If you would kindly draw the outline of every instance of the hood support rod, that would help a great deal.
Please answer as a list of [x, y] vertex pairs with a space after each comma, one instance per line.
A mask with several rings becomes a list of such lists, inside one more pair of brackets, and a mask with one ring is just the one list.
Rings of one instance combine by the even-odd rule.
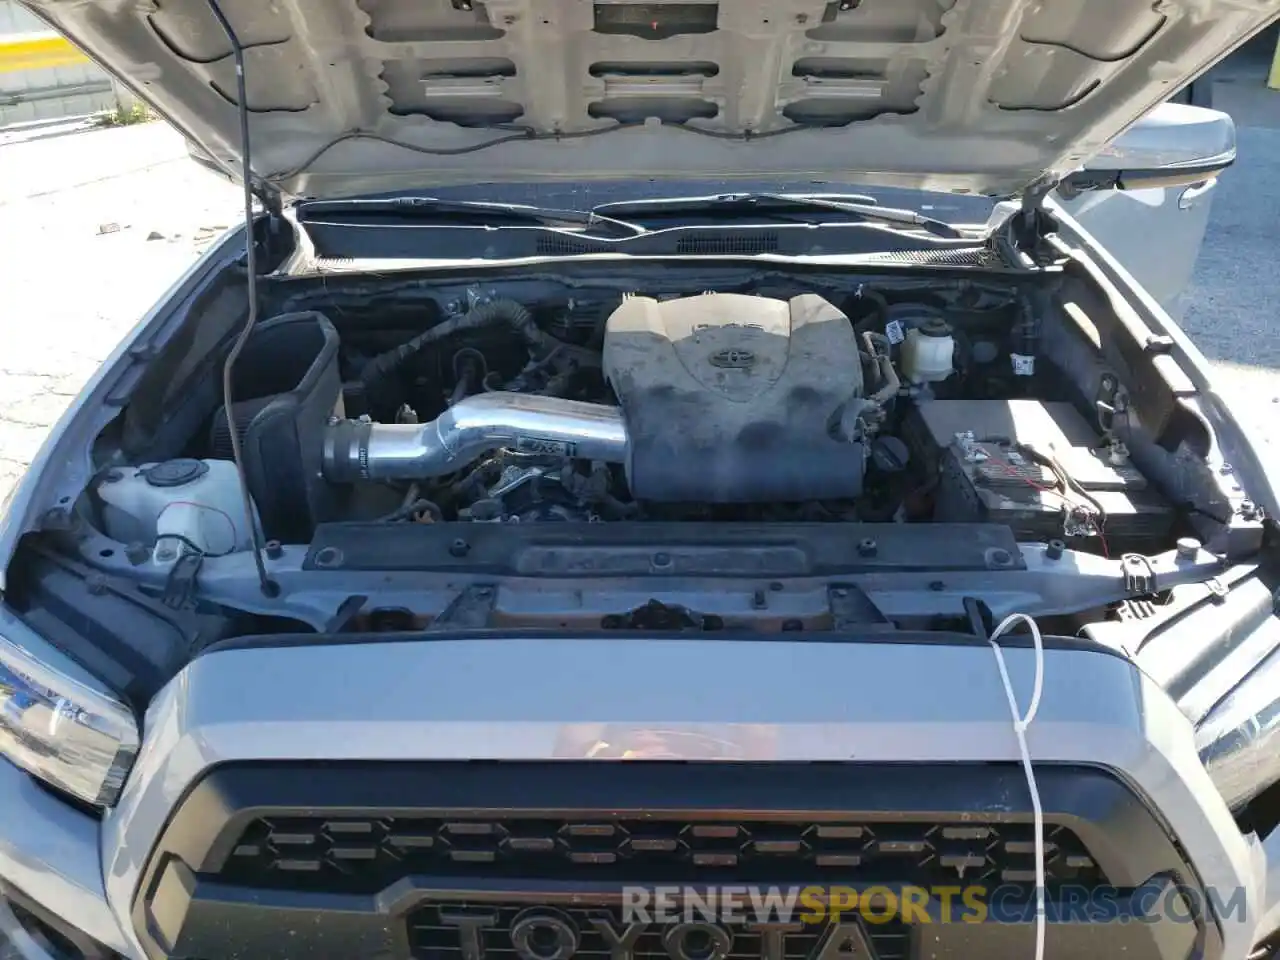
[[263, 534], [258, 524], [243, 462], [240, 434], [234, 416], [232, 391], [234, 367], [256, 323], [259, 308], [257, 282], [257, 247], [253, 207], [254, 194], [245, 72], [244, 50], [232, 26], [216, 0], [207, 0], [212, 13], [227, 37], [233, 52], [237, 93], [237, 110], [241, 143], [248, 309], [246, 321], [227, 356], [223, 368], [223, 390], [224, 408], [229, 428], [232, 457], [237, 470], [246, 517], [251, 536], [255, 563], [261, 591], [267, 597], [277, 597], [281, 588], [269, 577], [263, 557], [265, 547]]

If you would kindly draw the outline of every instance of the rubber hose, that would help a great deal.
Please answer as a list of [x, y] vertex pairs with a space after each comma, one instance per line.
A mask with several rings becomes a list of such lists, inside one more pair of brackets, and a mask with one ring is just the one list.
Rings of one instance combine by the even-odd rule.
[[416, 513], [425, 512], [431, 515], [434, 522], [443, 522], [443, 514], [440, 507], [432, 501], [420, 498], [380, 518], [378, 522], [393, 522], [411, 519]]
[[883, 406], [897, 396], [901, 388], [901, 383], [888, 352], [891, 343], [885, 335], [866, 330], [862, 335], [865, 345], [878, 365], [881, 379], [881, 386], [869, 399], [878, 406]]
[[854, 326], [855, 333], [859, 334], [871, 330], [878, 325], [882, 328], [888, 313], [888, 303], [886, 298], [878, 291], [868, 288], [862, 288], [858, 298], [870, 301], [874, 309], [866, 316], [860, 319]]
[[446, 320], [408, 341], [375, 357], [366, 364], [360, 376], [367, 394], [374, 395], [383, 380], [411, 357], [425, 347], [459, 333], [474, 331], [500, 325], [506, 325], [523, 340], [531, 353], [539, 357], [558, 346], [558, 341], [537, 327], [530, 312], [522, 305], [512, 300], [499, 299], [479, 305], [463, 315]]

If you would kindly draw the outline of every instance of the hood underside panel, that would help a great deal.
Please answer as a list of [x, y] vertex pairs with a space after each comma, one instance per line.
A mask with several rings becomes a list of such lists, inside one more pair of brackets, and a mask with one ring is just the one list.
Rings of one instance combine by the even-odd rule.
[[[868, 183], [1006, 195], [1076, 167], [1143, 113], [1277, 17], [1280, 0], [723, 0], [718, 3], [524, 0], [220, 0], [243, 48], [254, 172], [290, 195], [320, 196], [459, 183], [669, 177], [779, 177]], [[238, 173], [239, 146], [234, 50], [207, 0], [26, 0], [34, 9], [128, 83], [229, 172]]]

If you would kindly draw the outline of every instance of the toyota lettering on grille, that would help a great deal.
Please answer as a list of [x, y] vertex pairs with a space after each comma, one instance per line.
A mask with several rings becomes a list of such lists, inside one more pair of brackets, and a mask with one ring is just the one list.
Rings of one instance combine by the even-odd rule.
[[[662, 951], [671, 960], [724, 960], [734, 953], [735, 931], [759, 939], [758, 960], [785, 960], [788, 936], [812, 929], [798, 922], [746, 922], [735, 926], [703, 921], [660, 923], [637, 922], [618, 924], [606, 917], [592, 917], [590, 932], [600, 937], [611, 953], [611, 960], [636, 960], [636, 946], [645, 934], [658, 933]], [[510, 947], [520, 960], [571, 960], [579, 951], [583, 932], [571, 917], [553, 909], [529, 908], [516, 917], [509, 928]], [[804, 960], [879, 960], [871, 938], [860, 920], [845, 918], [827, 924]], [[442, 925], [456, 928], [462, 960], [485, 960], [485, 942], [493, 943], [492, 934], [500, 932], [497, 915], [480, 912], [455, 913], [443, 908], [439, 914]]]

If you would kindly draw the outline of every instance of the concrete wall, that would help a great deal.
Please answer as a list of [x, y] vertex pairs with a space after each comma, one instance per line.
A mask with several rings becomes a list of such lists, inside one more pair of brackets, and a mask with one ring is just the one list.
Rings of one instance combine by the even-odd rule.
[[44, 24], [12, 0], [0, 0], [0, 127], [20, 123], [81, 116], [112, 108], [115, 102], [108, 76], [93, 63], [62, 47], [56, 35]]

